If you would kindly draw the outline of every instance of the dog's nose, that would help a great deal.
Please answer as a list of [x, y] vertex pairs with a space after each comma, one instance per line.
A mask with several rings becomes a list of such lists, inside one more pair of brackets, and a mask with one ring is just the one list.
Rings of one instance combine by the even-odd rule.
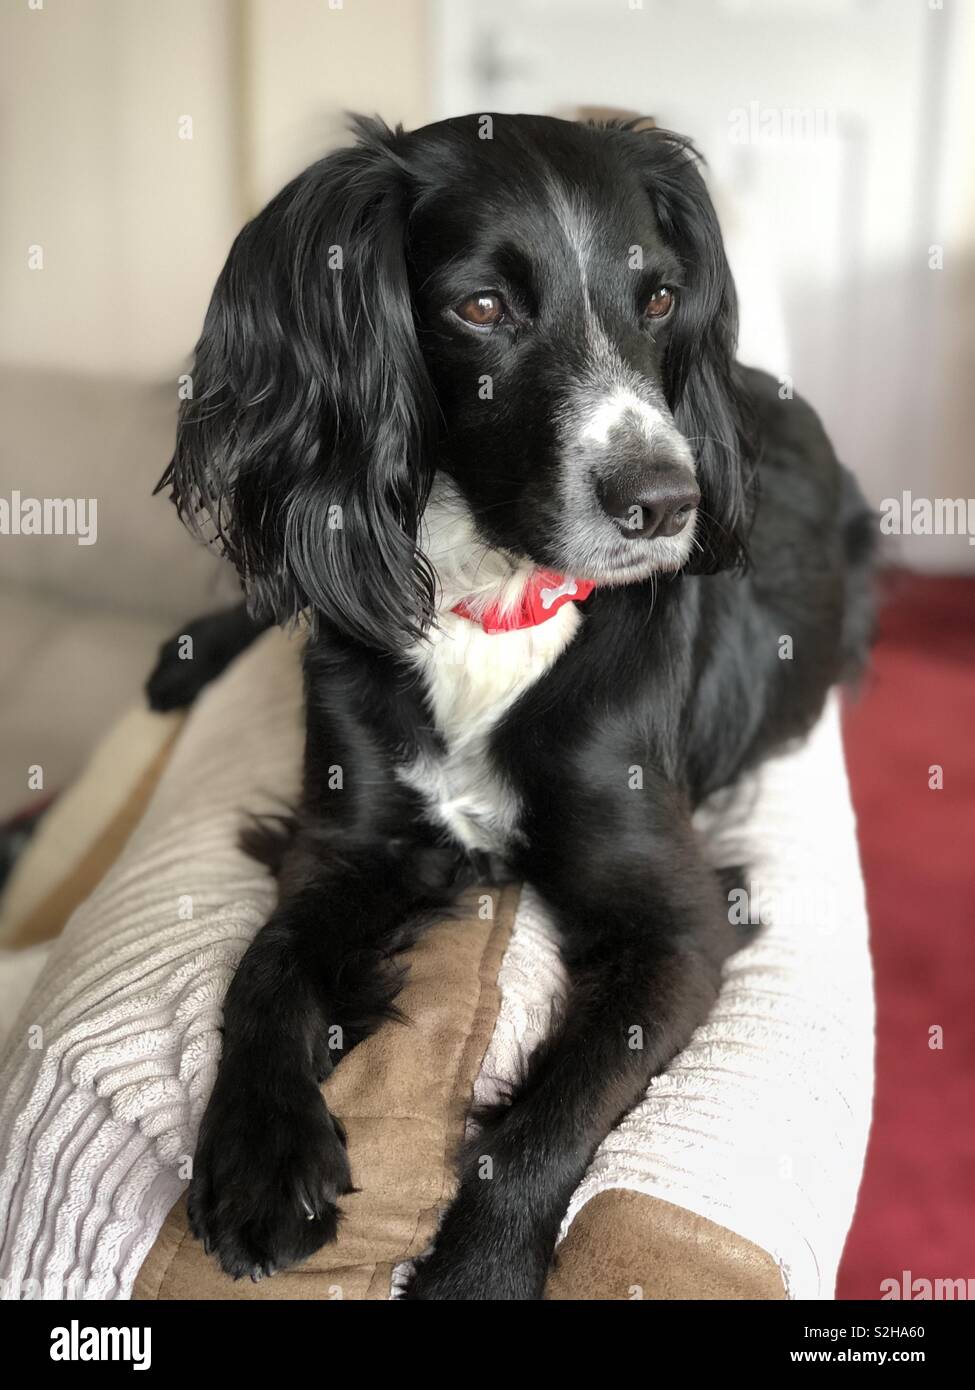
[[664, 472], [658, 472], [637, 482], [620, 475], [601, 481], [597, 487], [603, 511], [616, 522], [624, 536], [632, 538], [671, 537], [681, 533], [701, 499], [701, 494], [691, 475], [684, 469]]

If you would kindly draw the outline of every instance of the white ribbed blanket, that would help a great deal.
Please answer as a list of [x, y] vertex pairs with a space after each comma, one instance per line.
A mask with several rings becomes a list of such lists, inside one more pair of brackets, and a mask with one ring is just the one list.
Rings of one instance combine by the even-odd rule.
[[[263, 637], [195, 706], [145, 817], [106, 879], [72, 917], [10, 1035], [0, 1065], [0, 1291], [4, 1296], [124, 1298], [185, 1180], [185, 1164], [216, 1069], [221, 1000], [236, 962], [273, 904], [273, 884], [235, 846], [242, 813], [294, 796], [300, 759], [300, 685], [295, 655], [278, 632]], [[750, 863], [754, 896], [772, 924], [731, 962], [716, 1014], [602, 1147], [572, 1202], [566, 1225], [589, 1198], [607, 1187], [627, 1187], [656, 1195], [711, 1218], [767, 1249], [779, 1262], [791, 1297], [829, 1299], [860, 1176], [871, 1101], [873, 1012], [864, 900], [834, 701], [810, 740], [702, 814], [717, 864]], [[526, 889], [501, 973], [502, 1008], [476, 1090], [486, 1097], [542, 1032], [560, 969], [542, 904]]]

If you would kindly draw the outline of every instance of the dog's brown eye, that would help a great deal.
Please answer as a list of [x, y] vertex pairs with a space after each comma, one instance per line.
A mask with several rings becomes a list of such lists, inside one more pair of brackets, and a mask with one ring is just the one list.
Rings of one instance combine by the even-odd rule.
[[674, 293], [666, 286], [660, 286], [651, 296], [644, 311], [646, 317], [655, 320], [665, 319], [671, 312], [674, 302]]
[[456, 314], [466, 322], [478, 327], [494, 327], [505, 319], [506, 305], [499, 295], [488, 293], [482, 293], [470, 297], [455, 309]]

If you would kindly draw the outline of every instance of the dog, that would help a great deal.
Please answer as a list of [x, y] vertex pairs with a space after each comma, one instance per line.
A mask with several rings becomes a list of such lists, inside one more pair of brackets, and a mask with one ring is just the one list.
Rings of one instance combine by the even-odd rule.
[[710, 1015], [726, 959], [745, 941], [690, 821], [696, 805], [814, 725], [831, 687], [861, 671], [871, 634], [872, 515], [810, 406], [736, 360], [736, 299], [717, 220], [691, 142], [663, 129], [499, 115], [450, 119], [411, 132], [358, 118], [353, 142], [302, 172], [237, 236], [208, 308], [165, 486], [186, 523], [220, 546], [239, 571], [247, 606], [196, 623], [198, 661], [179, 662], [170, 643], [149, 686], [156, 707], [185, 703], [266, 625], [307, 623], [304, 786], [295, 814], [248, 841], [278, 875], [278, 905], [241, 960], [225, 1000], [222, 1062], [201, 1127], [188, 1202], [192, 1228], [230, 1275], [258, 1278], [305, 1258], [333, 1237], [352, 1179], [342, 1128], [323, 1102], [319, 1082], [395, 1008], [405, 946], [472, 881], [514, 876], [536, 885], [555, 921], [569, 981], [557, 1022], [504, 1102], [483, 1115], [431, 1253], [417, 1265], [405, 1295], [412, 1299], [539, 1299], [563, 1216], [598, 1144]]

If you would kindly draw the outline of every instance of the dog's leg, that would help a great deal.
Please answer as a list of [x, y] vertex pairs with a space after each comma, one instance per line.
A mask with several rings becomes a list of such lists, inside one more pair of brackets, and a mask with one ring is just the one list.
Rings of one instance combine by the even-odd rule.
[[561, 1220], [598, 1144], [625, 1112], [643, 1097], [649, 1083], [685, 1047], [716, 1001], [723, 960], [743, 942], [730, 924], [717, 880], [700, 858], [687, 831], [659, 837], [651, 852], [592, 871], [592, 858], [578, 857], [575, 877], [543, 886], [561, 927], [571, 986], [555, 1032], [533, 1055], [509, 1105], [492, 1110], [462, 1159], [459, 1194], [443, 1220], [432, 1255], [418, 1266], [406, 1297], [425, 1299], [535, 1299], [541, 1297]]
[[431, 860], [439, 851], [368, 840], [306, 826], [299, 829], [281, 864], [281, 902], [243, 957], [225, 1001], [222, 1057], [215, 1086], [201, 1126], [189, 1199], [191, 1227], [231, 1275], [258, 1277], [306, 1257], [336, 1235], [338, 1198], [352, 1187], [343, 1134], [321, 1097], [319, 1083], [346, 1052], [388, 1014], [404, 973], [395, 956], [410, 940], [409, 918], [444, 901], [449, 867]]

